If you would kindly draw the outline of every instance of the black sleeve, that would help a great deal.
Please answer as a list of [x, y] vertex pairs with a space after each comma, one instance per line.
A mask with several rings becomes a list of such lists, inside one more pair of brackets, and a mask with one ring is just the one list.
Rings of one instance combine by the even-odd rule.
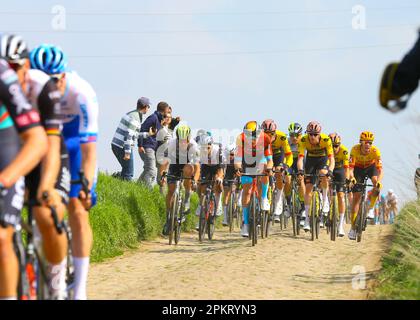
[[414, 92], [417, 88], [420, 77], [420, 33], [419, 38], [414, 46], [405, 56], [401, 62], [395, 75], [392, 91], [396, 93], [396, 94], [401, 95]]
[[47, 135], [60, 135], [62, 126], [61, 110], [60, 99], [61, 95], [53, 79], [51, 79], [46, 83], [38, 97], [38, 104], [41, 116], [42, 123], [45, 128]]
[[13, 121], [18, 132], [21, 133], [33, 127], [40, 125], [40, 119], [39, 114], [31, 105], [27, 100], [22, 90], [15, 72], [6, 65], [6, 62], [2, 61], [0, 63], [0, 101], [5, 105], [8, 112]]

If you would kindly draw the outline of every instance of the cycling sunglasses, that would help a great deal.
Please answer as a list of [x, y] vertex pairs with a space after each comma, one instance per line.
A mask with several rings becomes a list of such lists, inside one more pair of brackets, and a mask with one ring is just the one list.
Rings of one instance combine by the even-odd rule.
[[288, 135], [293, 138], [297, 138], [301, 136], [301, 134], [291, 133]]
[[371, 141], [360, 141], [364, 144], [372, 145], [374, 143]]
[[336, 144], [332, 146], [335, 148], [339, 148], [340, 146], [340, 144]]
[[19, 70], [24, 64], [25, 62], [24, 60], [20, 60], [18, 61], [8, 62], [9, 65], [11, 69], [13, 69], [15, 71]]
[[316, 137], [318, 137], [320, 135], [318, 134], [309, 133], [309, 136]]

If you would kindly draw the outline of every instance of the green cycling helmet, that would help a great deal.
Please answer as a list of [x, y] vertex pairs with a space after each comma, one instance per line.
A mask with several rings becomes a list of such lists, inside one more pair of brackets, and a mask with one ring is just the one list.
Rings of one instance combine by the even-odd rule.
[[288, 128], [289, 134], [294, 134], [294, 135], [298, 134], [302, 134], [303, 130], [302, 126], [298, 123], [291, 123]]
[[189, 126], [184, 124], [185, 125], [182, 125], [178, 126], [177, 131], [176, 129], [176, 134], [178, 139], [183, 140], [189, 139], [191, 132], [191, 130]]

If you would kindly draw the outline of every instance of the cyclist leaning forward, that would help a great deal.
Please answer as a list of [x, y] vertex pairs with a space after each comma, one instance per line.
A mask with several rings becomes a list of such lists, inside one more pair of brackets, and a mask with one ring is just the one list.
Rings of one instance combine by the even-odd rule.
[[231, 195], [231, 187], [235, 178], [235, 172], [234, 161], [236, 149], [236, 144], [233, 144], [226, 147], [224, 151], [224, 157], [226, 162], [225, 165], [225, 173], [223, 183], [224, 188], [223, 195], [224, 199], [223, 200], [223, 215], [224, 215], [222, 224], [227, 227], [230, 223], [228, 213], [228, 205]]
[[[290, 190], [291, 184], [291, 177], [289, 172], [293, 163], [293, 156], [286, 134], [279, 130], [277, 130], [277, 125], [273, 120], [267, 119], [262, 123], [261, 127], [267, 135], [271, 138], [271, 142], [273, 154], [273, 164], [276, 171], [282, 171], [275, 174], [276, 182], [276, 187], [278, 191], [274, 200], [274, 218], [276, 222], [280, 222], [280, 216], [283, 211], [283, 189]], [[289, 215], [289, 209], [291, 205], [291, 199], [290, 194], [286, 198], [287, 205], [284, 211], [286, 215]]]
[[[298, 146], [299, 154], [297, 167], [300, 174], [298, 178], [300, 182], [303, 175], [314, 174], [318, 171], [325, 176], [321, 178], [321, 183], [323, 199], [323, 213], [329, 213], [329, 205], [327, 197], [328, 193], [328, 176], [333, 176], [333, 171], [335, 164], [331, 139], [326, 134], [321, 133], [322, 129], [320, 124], [315, 121], [311, 121], [307, 126], [306, 135], [303, 136]], [[313, 185], [316, 177], [305, 177], [305, 210], [306, 214], [305, 218], [304, 231], [310, 231], [310, 221], [309, 217], [310, 213], [310, 207]], [[303, 171], [304, 164], [305, 150], [307, 151], [305, 167]]]
[[[363, 131], [360, 136], [360, 143], [356, 145], [351, 149], [350, 158], [350, 178], [353, 183], [363, 183], [366, 177], [370, 178], [374, 186], [370, 200], [370, 204], [369, 209], [373, 209], [382, 188], [382, 183], [383, 173], [381, 155], [379, 149], [373, 145], [374, 137], [374, 133], [367, 131]], [[355, 185], [352, 190], [353, 191], [352, 218], [351, 220], [352, 226], [348, 236], [350, 240], [356, 240], [357, 233], [356, 235], [355, 223], [357, 219], [361, 197], [362, 187], [361, 185]]]
[[[29, 53], [26, 44], [19, 36], [10, 35], [2, 35], [1, 50], [6, 53], [5, 58], [17, 73], [19, 82], [23, 91], [34, 109], [38, 111], [41, 117], [41, 123], [48, 137], [48, 151], [42, 160], [25, 178], [25, 182], [28, 193], [28, 203], [32, 206], [35, 219], [43, 240], [43, 247], [47, 263], [47, 275], [52, 299], [64, 299], [66, 294], [66, 285], [67, 243], [65, 234], [59, 234], [55, 227], [50, 211], [44, 204], [55, 208], [60, 222], [64, 217], [65, 210], [69, 200], [70, 182], [69, 160], [67, 150], [61, 132], [62, 124], [60, 100], [60, 94], [54, 80], [42, 71], [30, 69]], [[43, 199], [44, 192], [48, 198]], [[18, 49], [24, 47], [23, 51]]]
[[[220, 144], [215, 144], [211, 135], [206, 133], [197, 137], [200, 150], [200, 165], [201, 163], [200, 173], [202, 181], [199, 188], [198, 193], [200, 200], [195, 215], [200, 216], [202, 198], [204, 195], [209, 181], [213, 181], [213, 189], [215, 194], [216, 210], [217, 216], [221, 216], [221, 197], [223, 189], [224, 169], [224, 165], [225, 161], [223, 151]], [[199, 222], [197, 222], [196, 229], [198, 230], [199, 226]]]
[[344, 228], [345, 218], [345, 197], [344, 195], [345, 183], [349, 181], [350, 176], [349, 167], [349, 154], [348, 150], [341, 142], [341, 137], [336, 133], [331, 133], [329, 136], [332, 142], [334, 152], [335, 164], [333, 175], [333, 181], [339, 184], [336, 186], [338, 201], [339, 221], [338, 236], [342, 238], [345, 234]]
[[[267, 196], [268, 190], [269, 178], [272, 174], [273, 162], [271, 142], [271, 137], [262, 130], [258, 130], [257, 121], [249, 121], [244, 127], [243, 133], [238, 136], [236, 144], [237, 145], [235, 157], [235, 168], [239, 176], [241, 171], [247, 174], [253, 174], [266, 172], [268, 176], [262, 177], [259, 180], [261, 184], [261, 208], [266, 211], [270, 210], [270, 205]], [[244, 225], [242, 226], [241, 235], [248, 238], [249, 232], [249, 207], [251, 196], [253, 178], [244, 176], [240, 178], [243, 186], [242, 198], [243, 218]]]
[[[185, 194], [184, 207], [187, 213], [190, 207], [190, 201], [192, 189], [195, 189], [200, 176], [200, 155], [198, 145], [191, 137], [191, 130], [189, 126], [185, 124], [180, 124], [176, 130], [176, 137], [168, 142], [167, 158], [162, 160], [160, 170], [160, 176], [165, 176], [165, 171], [171, 176], [167, 178], [168, 190], [166, 197], [166, 211], [167, 217], [163, 232], [164, 236], [169, 234], [168, 225], [168, 221], [172, 198], [175, 191], [177, 178], [173, 178], [176, 177], [181, 178], [181, 176], [194, 179], [184, 179]], [[163, 156], [159, 149], [157, 156], [159, 158]]]

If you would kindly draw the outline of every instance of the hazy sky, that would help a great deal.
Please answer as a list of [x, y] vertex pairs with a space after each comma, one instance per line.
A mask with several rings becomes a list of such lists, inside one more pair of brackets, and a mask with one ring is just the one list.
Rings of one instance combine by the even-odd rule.
[[[60, 45], [70, 57], [70, 67], [91, 83], [98, 95], [100, 105], [99, 168], [112, 172], [120, 168], [109, 147], [113, 134], [123, 113], [133, 109], [138, 96], [147, 96], [153, 101], [153, 110], [159, 101], [167, 101], [174, 108], [174, 115], [181, 115], [193, 128], [222, 129], [241, 129], [247, 120], [273, 118], [284, 132], [289, 122], [296, 121], [305, 125], [311, 120], [318, 120], [323, 125], [325, 133], [339, 132], [348, 148], [357, 143], [361, 130], [372, 130], [376, 136], [375, 143], [382, 152], [385, 171], [385, 189], [393, 188], [405, 199], [414, 197], [413, 177], [420, 150], [420, 94], [414, 94], [407, 111], [395, 116], [380, 109], [378, 102], [378, 85], [383, 69], [388, 62], [400, 60], [417, 39], [417, 28], [420, 24], [420, 3], [415, 0], [381, 1], [290, 1], [287, 5], [284, 1], [218, 0], [195, 0], [85, 1], [23, 1], [2, 3], [0, 14], [3, 31], [22, 34], [31, 48], [44, 42]], [[356, 30], [352, 26], [354, 5], [363, 5], [366, 9], [366, 30]], [[51, 11], [54, 5], [61, 5], [66, 9], [65, 30], [55, 30], [52, 25], [59, 20]], [[136, 176], [141, 172], [142, 166], [136, 154]]]

